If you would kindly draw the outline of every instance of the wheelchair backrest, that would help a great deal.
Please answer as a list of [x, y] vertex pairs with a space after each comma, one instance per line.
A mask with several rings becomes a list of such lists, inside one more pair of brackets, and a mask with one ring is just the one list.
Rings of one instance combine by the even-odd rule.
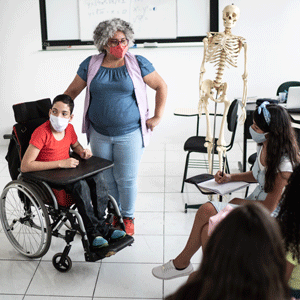
[[18, 104], [13, 105], [15, 119], [17, 123], [13, 127], [12, 138], [9, 145], [8, 152], [6, 156], [6, 160], [8, 161], [9, 171], [12, 179], [14, 180], [18, 178], [21, 160], [29, 144], [30, 139], [33, 132], [36, 128], [45, 122], [49, 119], [49, 110], [51, 107], [51, 100], [48, 98], [30, 102], [26, 102]]

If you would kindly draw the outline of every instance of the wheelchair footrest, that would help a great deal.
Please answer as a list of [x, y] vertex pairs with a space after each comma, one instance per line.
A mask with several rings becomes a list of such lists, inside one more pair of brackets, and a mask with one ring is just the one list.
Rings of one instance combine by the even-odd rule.
[[109, 243], [109, 246], [101, 248], [95, 251], [91, 252], [89, 256], [86, 256], [86, 261], [94, 262], [105, 258], [105, 257], [109, 257], [115, 254], [126, 247], [131, 245], [134, 241], [133, 237], [129, 235], [126, 235], [125, 237], [117, 241]]

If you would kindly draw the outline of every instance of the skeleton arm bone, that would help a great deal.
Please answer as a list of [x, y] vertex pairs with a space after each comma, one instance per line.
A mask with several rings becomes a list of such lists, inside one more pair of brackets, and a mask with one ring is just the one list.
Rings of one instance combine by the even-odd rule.
[[203, 76], [206, 71], [205, 66], [204, 68], [206, 57], [206, 53], [208, 45], [208, 39], [207, 37], [203, 39], [204, 47], [203, 54], [203, 58], [202, 63], [200, 69], [199, 88], [200, 87], [201, 87], [203, 80]]
[[247, 44], [244, 40], [240, 41], [244, 44], [241, 45], [244, 47], [244, 72], [242, 76], [243, 82], [243, 87], [242, 106], [242, 113], [240, 117], [240, 122], [243, 124], [245, 122], [246, 116], [246, 111], [245, 106], [246, 108], [247, 92], [247, 80], [248, 76], [247, 65]]

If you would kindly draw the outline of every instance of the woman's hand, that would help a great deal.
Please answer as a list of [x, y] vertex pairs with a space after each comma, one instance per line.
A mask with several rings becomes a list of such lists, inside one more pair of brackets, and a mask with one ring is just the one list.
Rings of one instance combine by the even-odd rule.
[[60, 164], [60, 168], [76, 168], [78, 166], [79, 162], [79, 161], [73, 158], [67, 158], [69, 159], [62, 160]]
[[79, 154], [82, 159], [88, 159], [92, 156], [92, 152], [88, 149], [83, 149]]
[[229, 174], [223, 173], [220, 171], [218, 171], [215, 175], [214, 177], [216, 182], [220, 184], [230, 182], [231, 180], [231, 175]]
[[147, 128], [151, 130], [152, 132], [153, 130], [159, 123], [161, 119], [160, 117], [155, 117], [155, 116], [151, 118], [146, 121]]

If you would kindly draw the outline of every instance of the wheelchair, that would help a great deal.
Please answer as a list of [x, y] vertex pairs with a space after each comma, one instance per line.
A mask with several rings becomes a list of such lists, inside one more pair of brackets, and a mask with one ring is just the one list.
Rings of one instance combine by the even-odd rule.
[[[94, 262], [115, 254], [124, 248], [133, 244], [134, 238], [128, 235], [118, 241], [110, 242], [108, 246], [96, 250], [91, 247], [84, 226], [82, 219], [71, 196], [64, 192], [63, 187], [69, 184], [96, 174], [113, 166], [113, 162], [93, 156], [88, 161], [75, 157], [81, 161], [76, 169], [60, 169], [23, 173], [19, 169], [21, 160], [28, 146], [32, 131], [47, 120], [51, 106], [50, 98], [13, 105], [16, 123], [11, 134], [3, 136], [10, 141], [8, 151], [6, 156], [12, 181], [5, 186], [0, 199], [0, 216], [3, 230], [12, 246], [23, 255], [29, 258], [39, 258], [45, 255], [50, 247], [52, 237], [64, 239], [66, 243], [64, 250], [54, 255], [52, 261], [54, 267], [61, 272], [68, 272], [72, 266], [72, 262], [69, 256], [71, 245], [76, 234], [80, 234], [83, 247], [85, 260], [89, 262]], [[125, 227], [116, 201], [110, 194], [106, 212], [106, 222], [111, 224], [114, 216], [118, 217], [121, 227], [125, 232]]]

